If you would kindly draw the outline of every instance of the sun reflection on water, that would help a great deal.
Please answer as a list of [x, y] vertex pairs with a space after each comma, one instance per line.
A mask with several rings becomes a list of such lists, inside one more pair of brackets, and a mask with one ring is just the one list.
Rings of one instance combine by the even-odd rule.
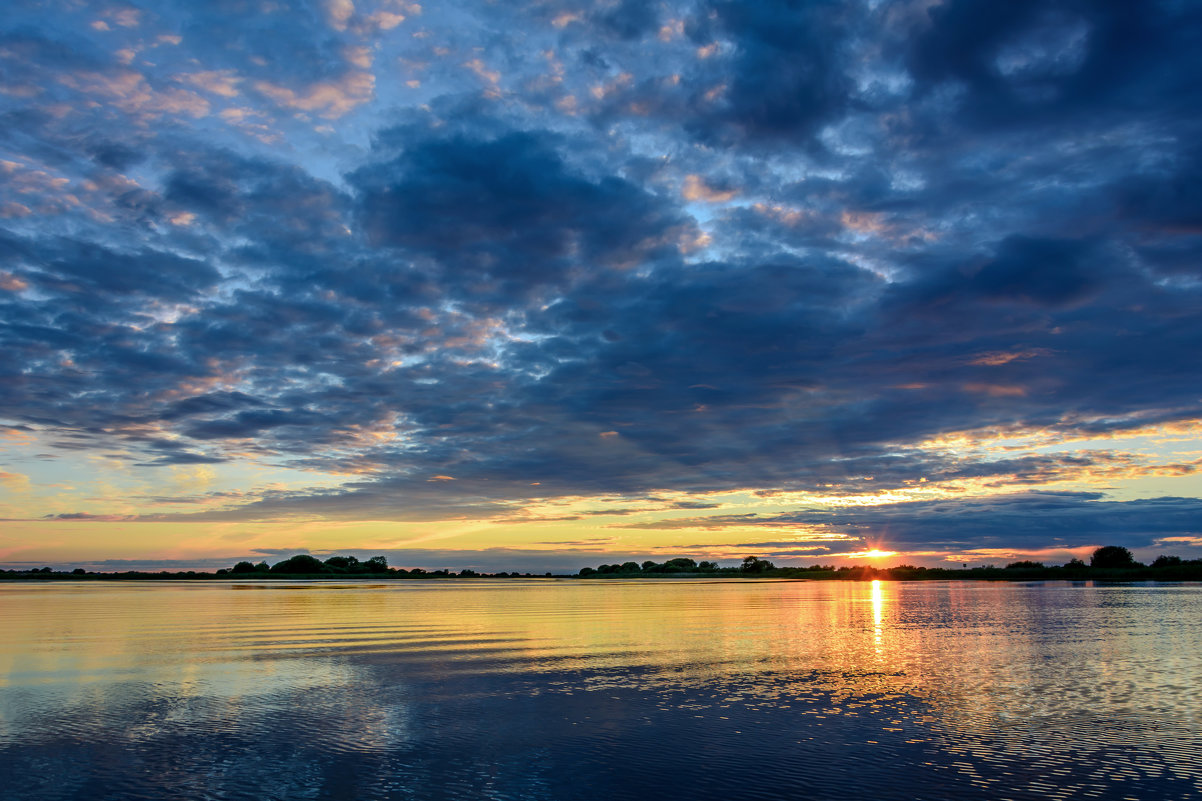
[[871, 580], [871, 599], [873, 616], [874, 634], [874, 641], [875, 651], [878, 657], [882, 655], [882, 629], [883, 607], [884, 603], [881, 584], [881, 580]]

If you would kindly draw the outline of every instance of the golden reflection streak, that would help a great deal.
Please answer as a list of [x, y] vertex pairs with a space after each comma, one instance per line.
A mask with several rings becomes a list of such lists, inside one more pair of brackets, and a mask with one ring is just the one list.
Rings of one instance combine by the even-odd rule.
[[872, 580], [871, 585], [871, 599], [873, 616], [874, 632], [874, 641], [875, 651], [879, 658], [882, 654], [882, 630], [883, 608], [883, 597], [881, 584], [881, 580]]

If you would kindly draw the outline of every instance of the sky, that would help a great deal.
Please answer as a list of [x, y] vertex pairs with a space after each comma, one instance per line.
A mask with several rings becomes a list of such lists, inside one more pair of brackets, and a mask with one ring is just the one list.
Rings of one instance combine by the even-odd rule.
[[752, 554], [783, 564], [1002, 564], [1023, 558], [1058, 564], [1114, 543], [1147, 560], [1160, 553], [1202, 558], [1202, 5], [1184, 0], [964, 0], [463, 2], [229, 0], [132, 3], [6, 1], [0, 40], [0, 567], [209, 568], [300, 553], [384, 555], [397, 567], [540, 571], [683, 555], [731, 563]]

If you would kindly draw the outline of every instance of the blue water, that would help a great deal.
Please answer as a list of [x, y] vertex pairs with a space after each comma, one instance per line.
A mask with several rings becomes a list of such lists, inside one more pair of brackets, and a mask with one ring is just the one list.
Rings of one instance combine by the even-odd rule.
[[69, 799], [962, 799], [1182, 799], [1202, 797], [1202, 585], [1136, 585], [871, 582], [467, 580], [360, 584], [321, 582], [1, 584], [0, 596], [0, 800]]

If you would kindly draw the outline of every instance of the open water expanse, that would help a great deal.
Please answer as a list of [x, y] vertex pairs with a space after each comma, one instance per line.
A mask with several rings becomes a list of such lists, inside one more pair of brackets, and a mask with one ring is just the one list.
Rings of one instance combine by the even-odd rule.
[[512, 580], [212, 583], [38, 583], [0, 584], [0, 800], [15, 801], [62, 799], [933, 799], [1202, 799], [1202, 585], [1141, 585], [643, 580], [631, 581]]

